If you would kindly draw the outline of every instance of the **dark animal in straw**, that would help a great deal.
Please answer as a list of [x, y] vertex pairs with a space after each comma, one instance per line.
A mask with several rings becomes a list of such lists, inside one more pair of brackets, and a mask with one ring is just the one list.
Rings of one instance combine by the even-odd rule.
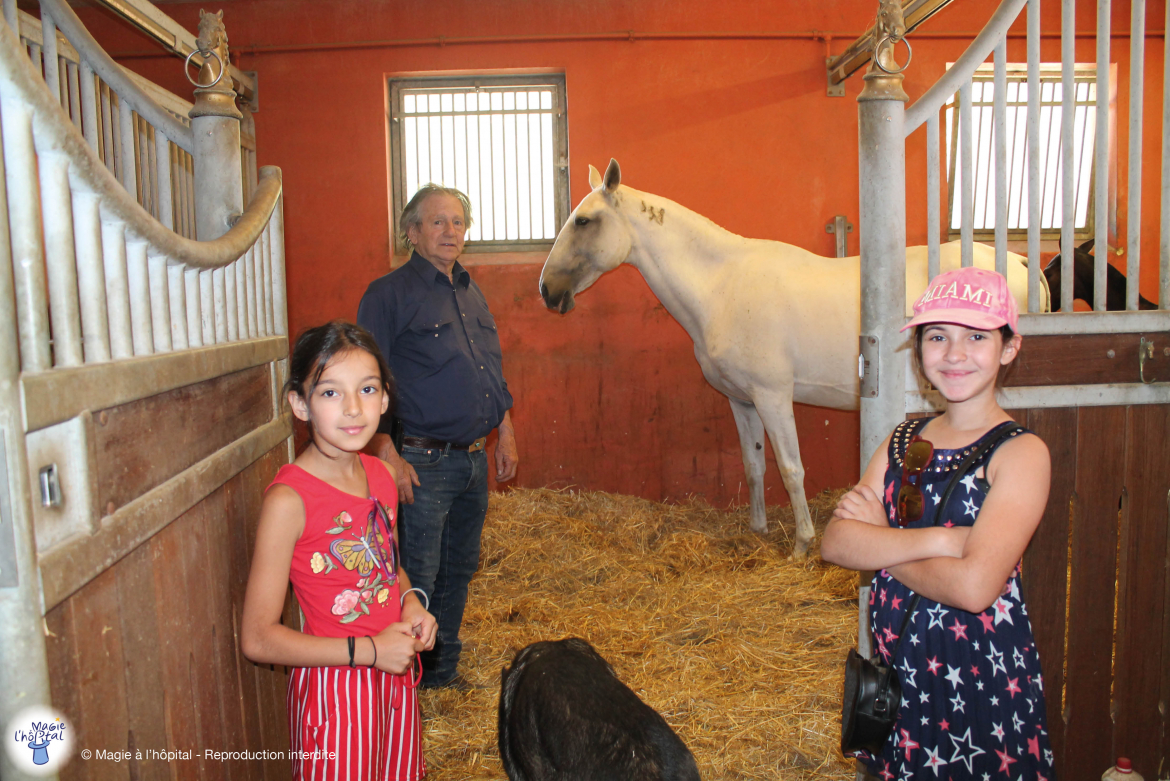
[[538, 642], [518, 651], [511, 666], [502, 669], [498, 727], [498, 743], [502, 762], [510, 781], [698, 781], [700, 775], [691, 752], [660, 715], [642, 701], [617, 678], [612, 668], [588, 642], [577, 637]]
[[[1074, 249], [1073, 276], [1074, 274], [1073, 299], [1085, 301], [1089, 306], [1093, 306], [1095, 288], [1094, 255], [1089, 254], [1095, 242], [1091, 239]], [[1121, 311], [1126, 309], [1126, 275], [1111, 264], [1106, 263], [1107, 274], [1106, 307], [1107, 311]], [[1061, 307], [1061, 254], [1056, 254], [1043, 271], [1051, 291], [1052, 311], [1058, 311]], [[1139, 295], [1139, 309], [1144, 310], [1156, 309], [1156, 305]]]

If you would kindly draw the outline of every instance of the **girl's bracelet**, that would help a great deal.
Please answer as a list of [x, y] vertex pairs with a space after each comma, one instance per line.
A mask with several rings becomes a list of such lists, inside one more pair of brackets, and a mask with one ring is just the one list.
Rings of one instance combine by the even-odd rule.
[[355, 667], [355, 637], [350, 635], [347, 639], [347, 643], [349, 658], [348, 666], [352, 668]]
[[372, 645], [374, 654], [373, 661], [370, 666], [372, 668], [376, 668], [377, 654], [376, 643], [372, 636], [365, 636], [371, 640]]
[[416, 592], [421, 596], [424, 603], [424, 610], [429, 611], [429, 599], [426, 593], [421, 588], [413, 587], [402, 594], [400, 598], [400, 608], [404, 603], [406, 596], [412, 592]]

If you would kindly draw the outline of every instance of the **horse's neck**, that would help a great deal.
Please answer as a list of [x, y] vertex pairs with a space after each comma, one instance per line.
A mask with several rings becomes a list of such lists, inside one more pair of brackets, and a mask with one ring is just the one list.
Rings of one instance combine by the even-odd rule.
[[730, 271], [726, 264], [742, 250], [747, 240], [722, 228], [706, 218], [667, 199], [622, 186], [620, 209], [631, 225], [634, 241], [627, 261], [639, 269], [650, 288], [668, 311], [697, 340], [709, 308], [708, 301], [712, 294], [713, 276]]

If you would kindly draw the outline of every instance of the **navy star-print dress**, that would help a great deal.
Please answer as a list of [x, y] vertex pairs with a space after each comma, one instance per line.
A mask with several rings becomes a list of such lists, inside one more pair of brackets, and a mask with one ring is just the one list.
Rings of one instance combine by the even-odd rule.
[[[1054, 781], [1052, 755], [1047, 733], [1041, 669], [1027, 612], [1020, 590], [1018, 563], [995, 604], [978, 615], [922, 597], [894, 661], [904, 696], [895, 729], [878, 757], [861, 751], [856, 756], [884, 781], [938, 779]], [[987, 494], [988, 483], [974, 474], [990, 460], [991, 453], [983, 454], [956, 486], [945, 508], [937, 507], [959, 462], [997, 428], [963, 450], [935, 450], [932, 462], [916, 482], [925, 494], [925, 513], [911, 528], [932, 526], [940, 509], [939, 525], [972, 526]], [[914, 593], [883, 570], [872, 581], [870, 609], [875, 648], [888, 663]], [[908, 442], [928, 421], [923, 419], [900, 423], [891, 439], [883, 502], [895, 529], [894, 500], [901, 486], [902, 460]]]

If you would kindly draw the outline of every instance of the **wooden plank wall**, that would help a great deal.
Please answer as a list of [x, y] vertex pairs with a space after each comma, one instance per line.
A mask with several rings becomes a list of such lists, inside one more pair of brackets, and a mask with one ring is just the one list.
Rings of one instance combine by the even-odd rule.
[[[219, 762], [202, 757], [203, 750], [287, 752], [289, 747], [284, 702], [288, 670], [252, 664], [239, 653], [238, 625], [263, 491], [288, 456], [283, 446], [275, 448], [46, 615], [53, 704], [66, 713], [76, 727], [76, 748], [142, 751], [145, 758], [119, 762], [75, 759], [63, 770], [62, 779], [287, 779], [291, 768], [287, 760]], [[192, 751], [191, 759], [169, 762], [151, 757], [149, 751]], [[284, 620], [293, 625], [291, 600]]]
[[[50, 611], [45, 618], [53, 703], [73, 721], [77, 750], [130, 751], [122, 761], [76, 758], [61, 772], [65, 781], [97, 779], [284, 779], [290, 774], [288, 727], [284, 711], [288, 669], [250, 664], [239, 651], [239, 623], [263, 492], [288, 456], [283, 444], [265, 454], [223, 485], [209, 487], [209, 495]], [[108, 514], [274, 418], [269, 366], [258, 366], [95, 413], [95, 434], [98, 505]], [[221, 761], [203, 752], [273, 752], [277, 759]], [[285, 623], [297, 626], [291, 595], [285, 613]], [[188, 752], [171, 759], [167, 752]]]
[[1053, 456], [1053, 481], [1047, 513], [1024, 559], [1024, 583], [1029, 611], [1042, 661], [1050, 732], [1059, 778], [1068, 781], [1096, 781], [1118, 756], [1130, 756], [1136, 770], [1149, 780], [1166, 773], [1170, 748], [1167, 707], [1170, 703], [1170, 505], [1170, 404], [1126, 407], [1095, 407], [1015, 411], [1015, 417], [1045, 439]]

